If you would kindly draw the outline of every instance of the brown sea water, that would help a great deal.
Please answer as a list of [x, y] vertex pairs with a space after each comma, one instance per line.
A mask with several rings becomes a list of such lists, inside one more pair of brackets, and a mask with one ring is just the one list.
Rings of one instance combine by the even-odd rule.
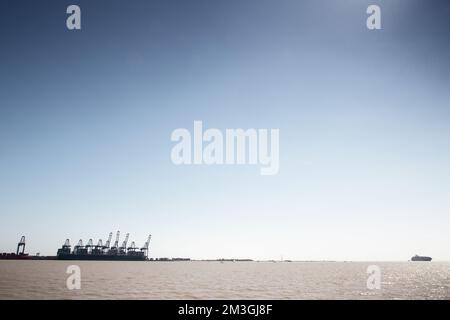
[[[0, 299], [450, 299], [450, 263], [444, 262], [277, 262], [151, 262], [26, 261], [0, 261]], [[65, 282], [69, 276], [66, 272], [68, 265], [79, 265], [81, 272], [81, 288], [77, 290], [69, 290]], [[381, 288], [373, 290], [367, 289], [367, 268], [370, 264], [378, 266], [381, 271]]]

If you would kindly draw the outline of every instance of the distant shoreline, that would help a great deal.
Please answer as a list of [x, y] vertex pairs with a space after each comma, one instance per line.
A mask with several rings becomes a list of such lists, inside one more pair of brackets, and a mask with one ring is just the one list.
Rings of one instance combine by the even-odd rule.
[[[356, 261], [348, 260], [292, 260], [288, 259], [284, 260], [273, 260], [244, 259], [234, 259], [230, 258], [210, 259], [202, 259], [180, 258], [151, 258], [148, 260], [144, 260], [140, 262], [211, 262], [230, 263], [243, 262], [266, 263], [394, 263], [411, 262], [419, 263], [423, 261], [399, 260], [370, 260], [364, 261], [354, 260]], [[66, 260], [58, 260], [56, 256], [29, 256], [29, 259], [0, 259], [0, 261], [68, 261]], [[103, 261], [101, 260], [71, 260], [74, 261]], [[443, 260], [433, 260], [433, 262], [450, 262]]]

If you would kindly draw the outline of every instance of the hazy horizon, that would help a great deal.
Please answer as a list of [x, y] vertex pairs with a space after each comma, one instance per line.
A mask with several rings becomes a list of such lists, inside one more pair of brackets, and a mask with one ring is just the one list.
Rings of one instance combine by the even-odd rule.
[[[28, 254], [54, 255], [67, 237], [73, 246], [80, 239], [105, 240], [110, 232], [130, 233], [130, 239], [141, 247], [151, 233], [150, 257], [189, 257], [195, 259], [229, 258], [354, 261], [407, 261], [415, 254], [431, 256], [434, 261], [450, 261], [450, 62], [450, 5], [444, 1], [323, 1], [266, 0], [188, 1], [76, 1], [82, 10], [82, 30], [68, 31], [65, 24], [68, 2], [16, 0], [0, 3], [0, 214], [0, 252], [14, 252], [21, 235], [26, 235]], [[280, 162], [278, 175], [260, 176], [258, 166], [173, 165], [170, 156], [172, 131], [178, 128], [192, 129], [194, 121], [201, 120], [205, 128], [280, 128]], [[379, 4], [382, 11], [382, 30], [366, 29], [367, 5]]]

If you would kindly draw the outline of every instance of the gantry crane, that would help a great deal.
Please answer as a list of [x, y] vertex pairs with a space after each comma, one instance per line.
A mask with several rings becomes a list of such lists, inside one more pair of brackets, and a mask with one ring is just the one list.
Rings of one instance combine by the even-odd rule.
[[125, 239], [122, 244], [122, 245], [119, 249], [119, 253], [124, 254], [126, 253], [126, 248], [129, 237], [129, 233], [127, 233]]
[[113, 246], [110, 251], [112, 253], [117, 253], [119, 248], [119, 243], [120, 231], [117, 231], [116, 236], [116, 238]]
[[89, 252], [91, 251], [94, 246], [93, 244], [93, 240], [91, 239], [89, 239], [87, 245], [85, 247], [86, 251]]
[[108, 238], [108, 239], [105, 244], [102, 248], [104, 250], [109, 249], [110, 247], [110, 245], [113, 233], [111, 232], [110, 231]]
[[25, 236], [22, 236], [17, 246], [16, 256], [17, 255], [24, 255], [25, 247]]
[[68, 239], [66, 239], [65, 242], [62, 247], [62, 252], [67, 254], [70, 253], [71, 249], [70, 240]]
[[83, 242], [81, 238], [78, 243], [74, 248], [74, 253], [79, 254], [85, 254], [87, 251], [83, 244]]
[[131, 244], [127, 249], [128, 253], [131, 252], [135, 252], [137, 248], [136, 248], [134, 240], [133, 242], [132, 240]]
[[151, 233], [148, 237], [147, 241], [146, 242], [142, 248], [141, 249], [140, 248], [141, 252], [143, 252], [146, 257], [148, 257], [148, 251], [149, 245], [151, 238]]
[[103, 252], [103, 246], [104, 248], [103, 244], [102, 239], [99, 239], [97, 245], [95, 245], [92, 251], [93, 254], [102, 254]]

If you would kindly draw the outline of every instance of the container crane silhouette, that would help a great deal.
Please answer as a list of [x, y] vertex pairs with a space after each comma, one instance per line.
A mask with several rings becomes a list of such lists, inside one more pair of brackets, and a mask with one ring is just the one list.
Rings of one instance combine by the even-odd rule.
[[119, 249], [119, 253], [124, 254], [126, 253], [126, 248], [129, 237], [129, 233], [127, 233], [125, 239], [122, 244], [122, 245]]
[[149, 245], [151, 238], [151, 233], [148, 237], [148, 238], [144, 245], [140, 250], [141, 250], [141, 253], [142, 251], [147, 258], [148, 256], [148, 251]]
[[110, 247], [110, 245], [113, 233], [111, 232], [110, 231], [108, 239], [105, 244], [102, 248], [104, 250], [109, 249]]
[[25, 247], [25, 236], [22, 236], [17, 246], [16, 256], [17, 255], [24, 255]]

